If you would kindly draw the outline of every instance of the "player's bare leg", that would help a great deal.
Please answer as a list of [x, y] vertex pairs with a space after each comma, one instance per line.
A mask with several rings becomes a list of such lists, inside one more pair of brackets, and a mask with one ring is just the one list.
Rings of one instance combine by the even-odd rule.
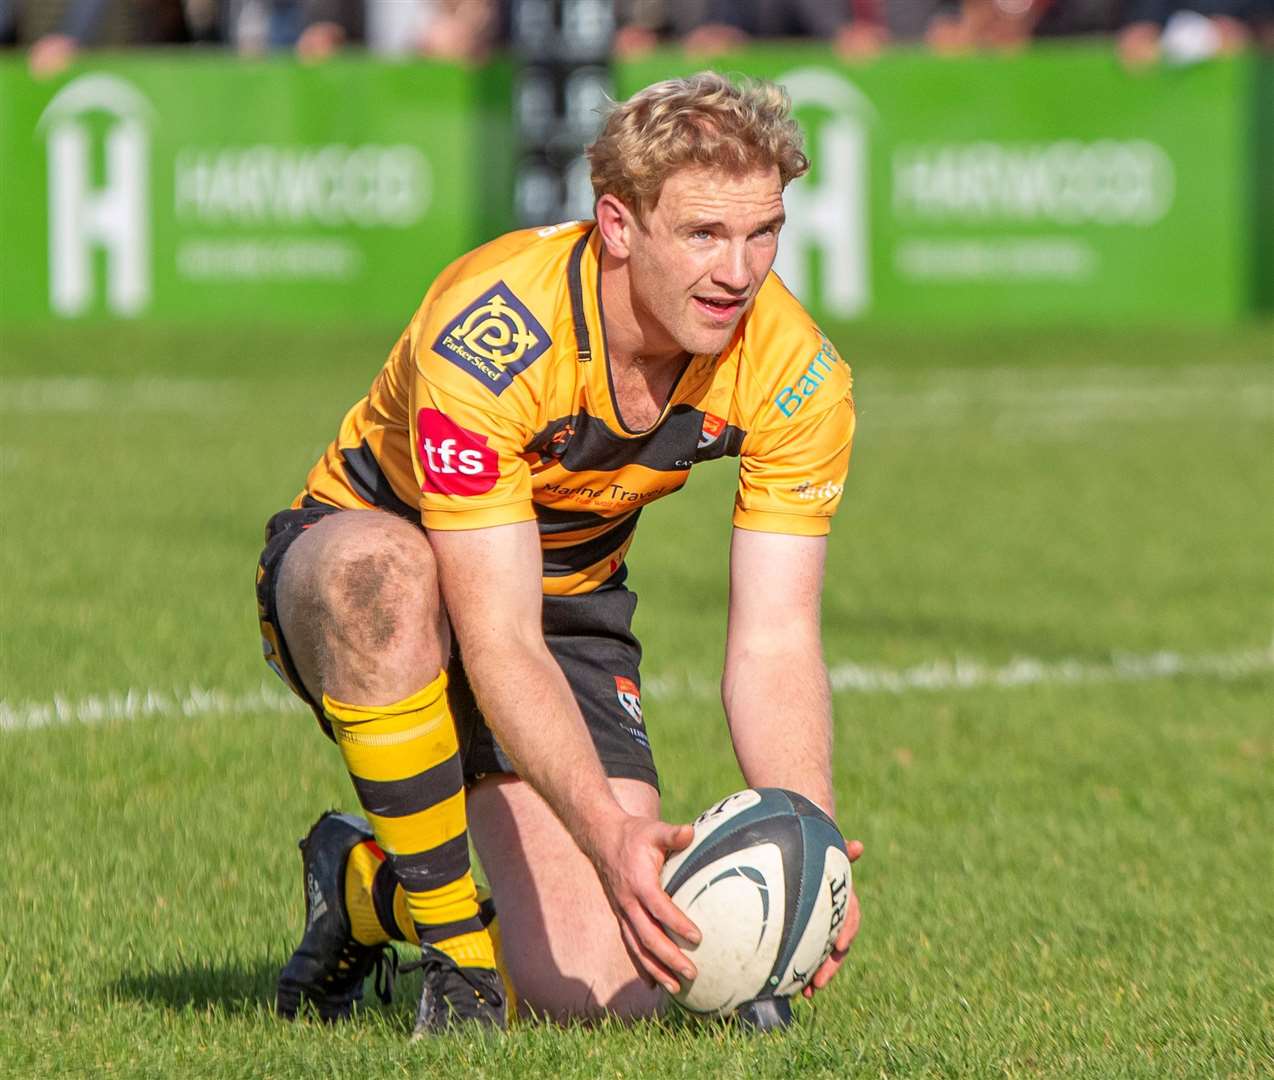
[[[434, 1032], [461, 1018], [502, 1026], [506, 1006], [491, 939], [481, 921], [469, 861], [463, 781], [455, 724], [447, 706], [445, 665], [449, 650], [449, 630], [440, 596], [432, 550], [421, 529], [384, 513], [348, 511], [322, 518], [294, 540], [283, 561], [276, 592], [280, 628], [305, 689], [323, 709], [375, 835], [403, 889], [407, 917], [422, 945], [426, 978], [416, 1032]], [[354, 857], [365, 847], [353, 833], [350, 851], [303, 848], [308, 897], [321, 892], [321, 903], [307, 902], [307, 932], [280, 977], [279, 1001], [310, 999], [322, 1008], [344, 1003], [362, 987], [348, 985], [348, 960], [404, 916], [396, 911], [392, 918], [349, 899], [368, 896], [375, 865]]]
[[371, 705], [397, 701], [419, 689], [445, 667], [450, 647], [450, 631], [441, 600], [432, 550], [422, 530], [392, 515], [377, 511], [347, 511], [321, 519], [291, 545], [284, 560], [276, 593], [280, 618], [291, 656], [308, 692], [319, 702], [325, 693], [339, 700]]
[[[489, 776], [474, 786], [469, 795], [470, 828], [499, 912], [505, 966], [523, 1007], [553, 1020], [592, 1019], [608, 1014], [628, 1019], [652, 1015], [659, 1009], [664, 992], [643, 982], [625, 947], [595, 869], [542, 798], [526, 782], [512, 776]], [[611, 787], [625, 811], [647, 817], [659, 817], [659, 794], [651, 785], [635, 779], [611, 779]]]

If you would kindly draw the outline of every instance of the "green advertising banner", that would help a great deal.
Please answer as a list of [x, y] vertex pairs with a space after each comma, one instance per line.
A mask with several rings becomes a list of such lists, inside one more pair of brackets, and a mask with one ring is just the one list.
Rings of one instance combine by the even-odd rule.
[[[820, 319], [830, 325], [867, 318], [890, 321], [997, 322], [1230, 321], [1252, 310], [1255, 284], [1256, 64], [1251, 58], [1129, 74], [1106, 45], [1056, 45], [1004, 57], [937, 58], [920, 52], [898, 53], [853, 67], [816, 48], [757, 48], [714, 60], [716, 70], [767, 77], [786, 85], [797, 107], [813, 164], [810, 174], [790, 187], [778, 270]], [[620, 69], [621, 97], [655, 80], [696, 71], [703, 64], [671, 52]]]
[[436, 274], [462, 251], [511, 227], [510, 66], [500, 63], [477, 71], [444, 64], [386, 65], [353, 58], [308, 67], [284, 60], [169, 56], [103, 57], [52, 81], [33, 81], [21, 59], [0, 62], [0, 321], [151, 316], [180, 319], [406, 319]]
[[[1246, 58], [1129, 74], [1106, 44], [1040, 46], [1015, 56], [946, 59], [906, 50], [851, 66], [817, 45], [759, 47], [713, 60], [715, 69], [777, 79], [792, 93], [814, 165], [789, 191], [779, 271], [829, 329], [853, 321], [960, 323], [1029, 322], [1228, 322], [1274, 305], [1274, 64]], [[53, 81], [34, 81], [19, 57], [0, 62], [0, 323], [109, 317], [403, 321], [439, 270], [466, 249], [513, 226], [512, 64], [467, 69], [438, 63], [390, 64], [361, 56], [318, 64], [174, 54], [95, 57]], [[669, 51], [616, 68], [617, 95], [705, 65]]]

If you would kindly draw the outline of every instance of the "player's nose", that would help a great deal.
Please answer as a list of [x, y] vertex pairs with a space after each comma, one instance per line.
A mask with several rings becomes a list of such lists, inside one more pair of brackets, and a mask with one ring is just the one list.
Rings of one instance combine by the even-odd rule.
[[751, 276], [747, 261], [746, 245], [742, 243], [727, 244], [713, 269], [713, 283], [736, 294], [745, 294], [751, 282]]

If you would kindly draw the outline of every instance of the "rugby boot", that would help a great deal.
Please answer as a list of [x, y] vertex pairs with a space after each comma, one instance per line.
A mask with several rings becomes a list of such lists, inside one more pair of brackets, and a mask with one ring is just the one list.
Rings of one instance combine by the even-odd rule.
[[504, 1029], [507, 1023], [507, 1008], [503, 980], [498, 970], [476, 967], [461, 967], [436, 948], [424, 946], [420, 961], [402, 966], [403, 972], [421, 968], [425, 975], [413, 1039], [441, 1033], [453, 1025], [473, 1023], [487, 1028]]
[[354, 939], [345, 901], [345, 874], [350, 853], [358, 843], [373, 839], [373, 834], [365, 819], [333, 811], [325, 812], [300, 842], [306, 905], [306, 928], [300, 943], [279, 975], [275, 1008], [281, 1016], [293, 1020], [307, 1001], [324, 1021], [333, 1022], [350, 1018], [354, 1003], [362, 1001], [364, 979], [375, 972], [377, 994], [388, 1005], [398, 964], [397, 954], [389, 944], [363, 945]]
[[792, 1010], [790, 1000], [786, 997], [762, 997], [742, 1004], [736, 1008], [736, 1015], [739, 1025], [748, 1031], [768, 1032], [787, 1028], [792, 1022]]

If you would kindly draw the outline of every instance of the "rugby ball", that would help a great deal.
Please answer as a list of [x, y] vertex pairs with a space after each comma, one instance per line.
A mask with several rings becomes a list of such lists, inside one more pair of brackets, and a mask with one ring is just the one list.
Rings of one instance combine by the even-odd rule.
[[701, 931], [702, 940], [696, 947], [672, 935], [699, 971], [674, 997], [687, 1011], [724, 1016], [746, 1002], [768, 997], [786, 997], [801, 991], [830, 952], [847, 916], [851, 874], [845, 842], [832, 819], [808, 799], [788, 790], [761, 787], [731, 794], [695, 819], [692, 845], [668, 859], [660, 877], [667, 894]]

